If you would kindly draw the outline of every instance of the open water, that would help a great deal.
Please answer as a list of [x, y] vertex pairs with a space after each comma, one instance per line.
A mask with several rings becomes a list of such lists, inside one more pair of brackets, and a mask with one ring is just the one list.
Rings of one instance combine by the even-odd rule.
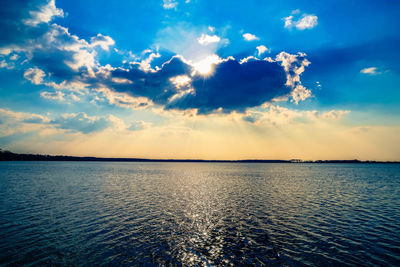
[[0, 162], [0, 265], [9, 266], [22, 265], [101, 266], [126, 265], [153, 266], [163, 265], [238, 266], [400, 266], [400, 164], [292, 164], [194, 163], [62, 162]]

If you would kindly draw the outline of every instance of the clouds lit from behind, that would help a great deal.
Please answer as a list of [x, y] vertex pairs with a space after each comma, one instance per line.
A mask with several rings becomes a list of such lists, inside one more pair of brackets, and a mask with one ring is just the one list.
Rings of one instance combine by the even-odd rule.
[[218, 43], [220, 41], [220, 37], [219, 37], [216, 35], [208, 35], [203, 33], [197, 40], [198, 40], [199, 44], [203, 45], [207, 45], [213, 43]]
[[[17, 151], [100, 156], [100, 146], [107, 156], [180, 157], [209, 158], [264, 158], [311, 157], [324, 158], [324, 151], [334, 151], [339, 158], [342, 154], [334, 144], [347, 142], [343, 136], [348, 136], [350, 150], [344, 157], [354, 158], [356, 152], [365, 157], [374, 153], [383, 159], [396, 158], [398, 153], [389, 149], [399, 142], [394, 130], [398, 123], [399, 114], [396, 110], [400, 97], [395, 89], [399, 81], [399, 56], [396, 48], [399, 41], [393, 33], [397, 29], [375, 31], [374, 28], [389, 29], [397, 17], [392, 8], [377, 4], [372, 8], [370, 3], [363, 2], [364, 12], [378, 17], [375, 22], [383, 24], [373, 28], [373, 21], [363, 22], [365, 36], [355, 38], [353, 34], [359, 18], [349, 9], [346, 17], [349, 21], [344, 28], [334, 15], [350, 8], [345, 5], [340, 9], [334, 7], [330, 15], [323, 3], [303, 4], [300, 10], [277, 1], [269, 4], [259, 3], [256, 7], [243, 3], [233, 6], [227, 1], [218, 2], [218, 9], [227, 11], [215, 13], [214, 6], [206, 2], [165, 0], [150, 8], [144, 3], [137, 3], [129, 16], [123, 8], [130, 3], [122, 1], [116, 9], [112, 2], [108, 7], [100, 6], [90, 0], [75, 5], [63, 0], [34, 0], [28, 3], [24, 1], [11, 1], [0, 7], [3, 15], [0, 19], [0, 80], [0, 146]], [[328, 140], [317, 139], [326, 132], [330, 132]], [[115, 19], [106, 24], [103, 19], [109, 16]], [[50, 151], [43, 151], [45, 142]], [[301, 149], [300, 142], [310, 149]], [[253, 143], [251, 150], [245, 142]], [[361, 127], [369, 131], [357, 131]]]
[[62, 9], [56, 8], [55, 4], [55, 0], [51, 0], [47, 3], [44, 3], [38, 7], [37, 7], [33, 10], [29, 11], [29, 14], [32, 16], [22, 21], [26, 24], [32, 26], [36, 26], [41, 23], [46, 23], [50, 22], [53, 18], [58, 16], [63, 18], [64, 14], [64, 13]]

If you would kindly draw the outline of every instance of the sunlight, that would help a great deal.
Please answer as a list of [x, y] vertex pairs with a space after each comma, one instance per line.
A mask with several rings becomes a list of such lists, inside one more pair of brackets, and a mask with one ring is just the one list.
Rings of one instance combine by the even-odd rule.
[[193, 64], [194, 70], [194, 74], [198, 74], [197, 73], [204, 76], [211, 75], [213, 71], [214, 64], [217, 64], [221, 62], [221, 58], [218, 55], [214, 54], [212, 55], [206, 56], [206, 57], [199, 61]]

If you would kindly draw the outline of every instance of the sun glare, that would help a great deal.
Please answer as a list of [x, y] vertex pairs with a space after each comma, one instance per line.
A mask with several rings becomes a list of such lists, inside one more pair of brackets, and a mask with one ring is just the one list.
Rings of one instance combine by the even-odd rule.
[[194, 70], [195, 68], [195, 73], [197, 73], [204, 76], [211, 75], [213, 71], [214, 64], [219, 64], [217, 63], [221, 62], [221, 58], [217, 55], [213, 54], [213, 55], [206, 56], [206, 57], [199, 61], [193, 64]]

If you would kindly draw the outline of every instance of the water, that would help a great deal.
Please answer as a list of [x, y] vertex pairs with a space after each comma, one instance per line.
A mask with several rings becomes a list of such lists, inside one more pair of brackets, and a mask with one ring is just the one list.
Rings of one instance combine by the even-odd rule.
[[400, 165], [370, 164], [247, 164], [213, 163], [140, 163], [64, 162], [0, 162], [0, 265], [79, 265], [83, 266], [114, 265], [201, 265], [310, 266], [400, 266]]

